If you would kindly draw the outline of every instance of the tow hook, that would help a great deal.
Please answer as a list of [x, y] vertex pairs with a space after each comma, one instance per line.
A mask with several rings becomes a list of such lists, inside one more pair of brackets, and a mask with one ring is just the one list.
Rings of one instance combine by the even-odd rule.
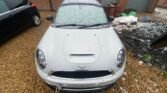
[[60, 91], [62, 88], [60, 85], [56, 87], [55, 92], [56, 93], [60, 93]]

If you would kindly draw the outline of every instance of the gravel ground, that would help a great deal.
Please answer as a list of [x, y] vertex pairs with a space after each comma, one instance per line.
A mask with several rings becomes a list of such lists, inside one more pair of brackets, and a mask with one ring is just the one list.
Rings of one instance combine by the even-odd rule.
[[[1, 68], [0, 75], [0, 93], [54, 93], [53, 90], [52, 90], [45, 85], [38, 75], [35, 68], [34, 59], [34, 52], [37, 45], [42, 36], [46, 30], [50, 23], [50, 22], [46, 21], [45, 17], [49, 14], [52, 14], [49, 12], [41, 12], [42, 20], [42, 24], [38, 27], [31, 27], [27, 29], [27, 30], [13, 38], [8, 41], [0, 46], [0, 70]], [[150, 64], [143, 64], [143, 62], [139, 62], [139, 60], [133, 57], [133, 56], [129, 51], [128, 54], [126, 70], [123, 77], [115, 84], [113, 88], [109, 89], [106, 93], [167, 93], [167, 79], [165, 78], [166, 74], [163, 74], [163, 72], [156, 68], [151, 66]]]

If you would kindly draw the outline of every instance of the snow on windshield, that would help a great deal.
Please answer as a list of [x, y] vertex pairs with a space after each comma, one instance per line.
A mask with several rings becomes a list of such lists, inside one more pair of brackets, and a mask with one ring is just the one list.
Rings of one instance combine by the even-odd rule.
[[102, 7], [91, 5], [64, 5], [66, 6], [61, 6], [58, 11], [55, 21], [55, 24], [58, 25], [72, 24], [83, 25], [90, 25], [103, 23], [107, 23], [107, 19], [104, 11]]

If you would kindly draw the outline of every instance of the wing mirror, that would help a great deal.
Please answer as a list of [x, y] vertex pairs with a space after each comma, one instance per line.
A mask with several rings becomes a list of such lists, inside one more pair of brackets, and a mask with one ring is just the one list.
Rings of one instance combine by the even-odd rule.
[[50, 15], [49, 16], [48, 15], [46, 19], [52, 22], [54, 21], [54, 17]]
[[108, 21], [111, 22], [115, 19], [113, 16], [108, 16]]

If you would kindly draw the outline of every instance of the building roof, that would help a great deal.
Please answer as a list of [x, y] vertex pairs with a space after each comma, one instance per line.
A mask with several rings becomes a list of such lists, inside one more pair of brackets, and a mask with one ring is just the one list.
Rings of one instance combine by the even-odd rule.
[[80, 3], [89, 4], [102, 5], [96, 0], [64, 0], [62, 4], [70, 4], [73, 3], [71, 4]]

